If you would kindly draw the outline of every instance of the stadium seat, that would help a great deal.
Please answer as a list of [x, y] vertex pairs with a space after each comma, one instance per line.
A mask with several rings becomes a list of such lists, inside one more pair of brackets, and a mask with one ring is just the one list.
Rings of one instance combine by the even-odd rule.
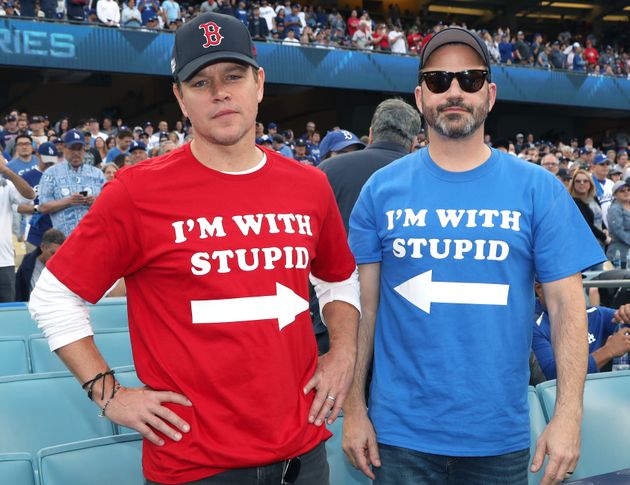
[[110, 435], [114, 434], [114, 427], [109, 420], [98, 417], [99, 409], [87, 399], [86, 394], [74, 377], [65, 371], [64, 373], [35, 374], [23, 376], [0, 377], [0, 449], [0, 453], [29, 452], [34, 456], [39, 449], [58, 444]]
[[[533, 459], [536, 447], [536, 441], [544, 429], [547, 423], [536, 389], [532, 386], [529, 386], [528, 393], [528, 397], [530, 424], [530, 466]], [[534, 474], [530, 472], [528, 476], [528, 481], [529, 485], [538, 485], [543, 476], [544, 466], [538, 473]]]
[[0, 454], [0, 480], [2, 484], [29, 485], [36, 485], [37, 483], [34, 472], [32, 458], [29, 453], [8, 453], [4, 454]]
[[26, 343], [24, 337], [0, 337], [0, 376], [5, 376], [30, 373], [30, 365]]
[[144, 483], [141, 458], [142, 442], [140, 435], [113, 436], [82, 441], [45, 448], [39, 451], [38, 456], [40, 481], [41, 485], [109, 485], [113, 484], [128, 485], [140, 485]]
[[334, 434], [326, 443], [327, 456], [330, 469], [330, 484], [356, 485], [369, 485], [373, 482], [361, 472], [350, 465], [342, 449], [342, 433], [343, 417], [341, 416], [332, 424], [327, 427]]
[[[628, 457], [628, 439], [630, 432], [630, 370], [587, 375], [584, 396], [584, 408], [582, 428], [581, 458], [572, 478], [577, 479], [611, 472], [628, 468], [630, 461]], [[547, 417], [553, 416], [556, 394], [556, 380], [538, 384], [537, 390]]]
[[115, 297], [113, 298], [105, 298], [94, 305], [89, 305], [90, 317], [92, 326], [95, 331], [100, 330], [118, 328], [128, 328], [127, 305], [127, 301], [126, 297]]
[[[0, 337], [17, 335], [27, 337], [34, 334], [41, 335], [40, 329], [37, 326], [36, 322], [32, 320], [26, 303], [22, 302], [7, 304], [0, 304]], [[88, 305], [92, 327], [96, 331], [107, 329], [120, 328], [128, 328], [127, 311], [127, 301], [125, 297], [117, 297], [115, 298], [106, 298], [94, 305]]]
[[[94, 340], [105, 360], [112, 367], [132, 365], [133, 360], [128, 329], [111, 329], [107, 330], [95, 331]], [[29, 337], [29, 348], [33, 373], [62, 371], [66, 370], [65, 366], [55, 353], [50, 351], [47, 340], [43, 337], [39, 335], [33, 335]]]
[[27, 337], [28, 335], [40, 332], [36, 324], [32, 319], [28, 310], [26, 304], [22, 303], [18, 306], [0, 307], [0, 337], [11, 336], [20, 336]]

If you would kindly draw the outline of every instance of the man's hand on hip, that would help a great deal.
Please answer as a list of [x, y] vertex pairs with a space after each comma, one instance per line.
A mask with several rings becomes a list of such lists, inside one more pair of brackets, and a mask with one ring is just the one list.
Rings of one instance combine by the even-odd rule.
[[145, 438], [154, 444], [160, 446], [164, 445], [164, 440], [155, 433], [156, 430], [175, 441], [181, 440], [182, 436], [178, 430], [187, 433], [190, 429], [190, 425], [168, 408], [161, 404], [167, 402], [188, 406], [193, 404], [183, 395], [168, 391], [154, 391], [147, 387], [139, 388], [131, 388], [121, 387], [108, 404], [105, 413], [108, 418], [115, 423], [135, 429]]

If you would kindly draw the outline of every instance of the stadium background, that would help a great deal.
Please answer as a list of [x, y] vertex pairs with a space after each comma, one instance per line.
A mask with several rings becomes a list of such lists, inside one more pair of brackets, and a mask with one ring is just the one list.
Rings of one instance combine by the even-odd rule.
[[[173, 121], [180, 115], [170, 88], [169, 65], [173, 35], [169, 31], [155, 32], [139, 29], [113, 29], [93, 24], [26, 20], [3, 17], [0, 21], [0, 112], [23, 108], [32, 114], [45, 113], [54, 121], [64, 114], [75, 119], [106, 115], [121, 116], [129, 126], [162, 119]], [[307, 120], [315, 120], [319, 129], [326, 129], [336, 125], [366, 135], [374, 107], [383, 99], [395, 94], [413, 103], [411, 94], [416, 83], [417, 61], [415, 57], [337, 49], [329, 50], [257, 42], [258, 61], [268, 73], [265, 98], [260, 108], [259, 120], [266, 124], [274, 120], [283, 129], [292, 128], [297, 134], [302, 132]], [[499, 101], [487, 123], [487, 131], [495, 138], [513, 138], [518, 131], [532, 132], [537, 139], [552, 140], [591, 136], [597, 140], [605, 130], [625, 131], [630, 119], [630, 81], [625, 79], [502, 65], [493, 69], [494, 80], [498, 85]], [[418, 13], [428, 28], [438, 23], [462, 22], [471, 28], [493, 30], [500, 27], [542, 33], [545, 41], [555, 39], [559, 32], [568, 31], [577, 39], [593, 35], [604, 45], [612, 42], [627, 52], [630, 45], [629, 25], [630, 2], [605, 0], [567, 2], [490, 0], [475, 2], [460, 0], [398, 0], [403, 23], [412, 23]], [[367, 9], [375, 20], [383, 20], [387, 14], [389, 1], [365, 0], [351, 5]], [[343, 1], [336, 1], [304, 3], [339, 8], [346, 18], [350, 7]]]

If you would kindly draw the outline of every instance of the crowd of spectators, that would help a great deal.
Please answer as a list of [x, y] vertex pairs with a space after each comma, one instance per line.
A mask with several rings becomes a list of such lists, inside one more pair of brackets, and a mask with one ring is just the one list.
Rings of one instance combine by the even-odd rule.
[[[115, 27], [140, 28], [155, 30], [174, 30], [200, 12], [218, 12], [234, 16], [247, 25], [254, 41], [273, 41], [287, 45], [321, 48], [344, 48], [385, 52], [403, 55], [416, 55], [433, 34], [448, 26], [455, 25], [466, 27], [465, 23], [438, 23], [430, 26], [421, 16], [408, 11], [401, 12], [395, 3], [390, 4], [384, 16], [371, 15], [368, 11], [357, 8], [348, 11], [283, 1], [219, 0], [204, 0], [200, 3], [189, 3], [172, 0], [5, 0], [0, 6], [0, 15], [34, 17], [87, 22]], [[535, 32], [511, 31], [507, 27], [491, 30], [483, 29], [476, 31], [486, 42], [494, 63], [525, 66], [551, 70], [562, 69], [594, 75], [621, 76], [630, 76], [630, 59], [624, 47], [611, 43], [606, 43], [595, 35], [577, 36], [565, 31], [553, 36]]]
[[[37, 250], [44, 232], [54, 226], [67, 237], [98, 195], [103, 184], [114, 177], [117, 170], [149, 158], [167, 153], [189, 142], [195, 134], [185, 119], [153, 121], [149, 120], [137, 125], [126, 125], [124, 120], [109, 117], [75, 120], [65, 117], [52, 121], [46, 116], [13, 110], [0, 119], [0, 147], [10, 169], [29, 183], [42, 200], [25, 201], [14, 207], [16, 214], [13, 230], [19, 241], [25, 241], [28, 250]], [[606, 213], [610, 204], [627, 191], [613, 184], [630, 178], [627, 150], [630, 144], [630, 134], [623, 131], [613, 133], [606, 131], [598, 137], [596, 144], [593, 138], [547, 141], [537, 140], [534, 134], [517, 133], [510, 139], [494, 139], [487, 133], [484, 140], [488, 145], [543, 167], [557, 176], [567, 187], [602, 246], [617, 247], [624, 236], [609, 231]], [[256, 143], [305, 164], [317, 166], [325, 159], [350, 150], [363, 149], [369, 142], [368, 135], [358, 136], [337, 126], [320, 131], [314, 121], [308, 121], [299, 137], [292, 129], [282, 129], [274, 122], [256, 122]], [[67, 174], [66, 165], [82, 172], [80, 184]], [[429, 144], [423, 132], [419, 132], [414, 150]], [[630, 245], [630, 233], [625, 241]], [[588, 178], [588, 186], [581, 183]]]

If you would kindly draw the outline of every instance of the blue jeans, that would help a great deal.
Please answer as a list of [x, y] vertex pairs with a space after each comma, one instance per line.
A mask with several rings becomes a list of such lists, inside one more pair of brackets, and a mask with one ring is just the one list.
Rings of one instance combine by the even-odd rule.
[[454, 457], [430, 454], [383, 444], [378, 444], [382, 466], [372, 468], [376, 478], [373, 485], [439, 485], [443, 484], [454, 485], [527, 485], [528, 479], [529, 449], [497, 456], [483, 457]]
[[[179, 485], [280, 485], [283, 471], [284, 461], [258, 467], [234, 469], [214, 475], [210, 477]], [[301, 463], [299, 475], [293, 485], [329, 485], [329, 468], [326, 456], [325, 442], [322, 442], [310, 451], [300, 456]], [[145, 480], [145, 485], [161, 485], [156, 482]]]

